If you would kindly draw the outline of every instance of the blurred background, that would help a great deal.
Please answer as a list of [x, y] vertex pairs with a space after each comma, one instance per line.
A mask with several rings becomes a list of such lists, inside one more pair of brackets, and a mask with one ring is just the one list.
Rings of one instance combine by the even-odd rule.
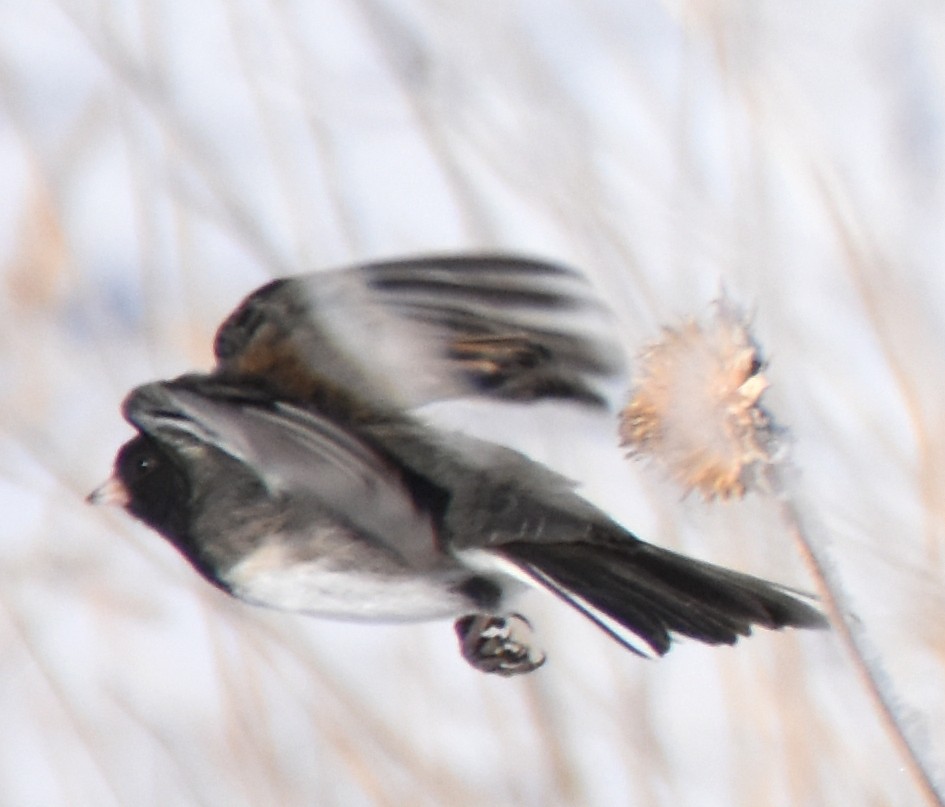
[[[118, 413], [122, 397], [136, 383], [209, 366], [214, 328], [244, 295], [271, 277], [374, 258], [438, 251], [502, 249], [570, 263], [582, 269], [613, 308], [629, 355], [685, 316], [702, 314], [722, 290], [749, 310], [770, 363], [767, 405], [792, 434], [796, 495], [815, 541], [843, 585], [847, 607], [918, 749], [939, 778], [945, 745], [945, 417], [945, 7], [935, 3], [739, 0], [486, 0], [456, 4], [425, 0], [208, 0], [1, 0], [0, 28], [0, 805], [694, 805], [909, 805], [929, 803], [892, 740], [837, 634], [760, 634], [729, 649], [682, 643], [659, 663], [636, 659], [552, 598], [535, 595], [521, 606], [537, 627], [550, 661], [537, 674], [507, 681], [478, 674], [460, 659], [450, 624], [364, 626], [266, 612], [229, 600], [196, 577], [169, 545], [121, 513], [89, 508], [82, 498], [108, 474], [115, 449], [132, 433]], [[624, 462], [611, 420], [545, 407], [503, 414], [501, 437], [585, 484], [584, 491], [644, 538], [808, 590], [815, 588], [773, 500], [756, 494], [736, 503], [710, 505], [683, 493], [646, 464]], [[482, 422], [474, 406], [453, 417]]]

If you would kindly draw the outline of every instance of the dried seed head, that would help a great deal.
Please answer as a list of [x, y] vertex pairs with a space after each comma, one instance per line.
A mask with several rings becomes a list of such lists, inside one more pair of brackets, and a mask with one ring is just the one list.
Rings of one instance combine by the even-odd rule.
[[761, 488], [765, 479], [764, 469], [777, 461], [781, 453], [780, 431], [759, 401], [768, 385], [759, 348], [752, 338], [746, 316], [723, 297], [714, 304], [714, 312], [702, 322], [691, 319], [678, 328], [665, 328], [661, 339], [645, 348], [637, 358], [636, 378], [627, 406], [621, 411], [619, 429], [622, 446], [629, 448], [629, 456], [646, 457], [664, 467], [688, 491], [696, 488], [706, 500], [744, 496], [745, 490]]

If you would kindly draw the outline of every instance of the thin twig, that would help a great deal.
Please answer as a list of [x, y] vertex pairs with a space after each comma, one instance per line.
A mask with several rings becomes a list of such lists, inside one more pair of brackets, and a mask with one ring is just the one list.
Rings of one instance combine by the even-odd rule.
[[910, 736], [907, 726], [909, 719], [900, 702], [893, 692], [889, 678], [877, 656], [869, 653], [864, 636], [853, 627], [850, 616], [851, 610], [843, 587], [828, 558], [824, 548], [813, 537], [799, 506], [772, 469], [772, 488], [777, 491], [782, 518], [793, 537], [803, 560], [816, 584], [822, 607], [826, 610], [836, 633], [846, 648], [882, 723], [911, 775], [926, 804], [936, 807], [945, 807], [945, 794], [932, 775], [932, 765], [926, 760], [918, 743]]

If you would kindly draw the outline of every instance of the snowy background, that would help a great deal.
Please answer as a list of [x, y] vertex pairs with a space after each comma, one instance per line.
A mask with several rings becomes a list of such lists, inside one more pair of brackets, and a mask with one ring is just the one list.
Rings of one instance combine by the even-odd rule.
[[[117, 406], [135, 383], [209, 366], [212, 332], [238, 300], [270, 277], [372, 258], [445, 250], [504, 249], [580, 266], [614, 309], [630, 354], [684, 316], [703, 313], [722, 288], [754, 312], [755, 332], [771, 360], [768, 405], [792, 432], [804, 512], [844, 583], [856, 619], [924, 757], [945, 772], [945, 360], [945, 6], [913, 0], [576, 1], [296, 0], [0, 0], [0, 805], [13, 807], [71, 805], [672, 805], [676, 806], [913, 805], [925, 803], [836, 634], [761, 634], [731, 649], [682, 644], [659, 663], [635, 659], [564, 607], [539, 594], [524, 604], [551, 658], [538, 674], [506, 681], [477, 674], [459, 658], [450, 625], [357, 626], [271, 613], [232, 602], [197, 578], [168, 545], [121, 513], [89, 508], [82, 498], [108, 474], [114, 450], [130, 435]], [[813, 586], [773, 502], [757, 495], [727, 506], [687, 498], [647, 466], [622, 461], [610, 422], [567, 411], [503, 415], [503, 437], [586, 483], [588, 494], [646, 539], [810, 590]]]

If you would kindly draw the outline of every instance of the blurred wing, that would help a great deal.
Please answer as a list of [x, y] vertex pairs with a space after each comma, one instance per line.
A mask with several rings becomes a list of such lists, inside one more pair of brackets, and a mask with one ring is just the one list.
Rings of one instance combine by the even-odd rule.
[[124, 401], [125, 418], [146, 433], [210, 446], [228, 454], [250, 468], [273, 493], [285, 493], [327, 511], [379, 545], [385, 546], [412, 565], [427, 566], [436, 559], [434, 530], [430, 516], [418, 507], [402, 473], [380, 454], [327, 418], [291, 405], [270, 402], [218, 384], [206, 377], [185, 377], [172, 382], [158, 382], [139, 387]]
[[283, 394], [302, 399], [326, 381], [361, 397], [413, 407], [439, 399], [476, 395], [512, 400], [563, 398], [596, 405], [605, 403], [600, 384], [623, 372], [621, 351], [610, 335], [609, 315], [579, 273], [545, 262], [498, 256], [468, 256], [419, 259], [372, 264], [274, 281], [250, 295], [219, 329], [216, 340], [217, 373], [226, 377], [260, 377]]

